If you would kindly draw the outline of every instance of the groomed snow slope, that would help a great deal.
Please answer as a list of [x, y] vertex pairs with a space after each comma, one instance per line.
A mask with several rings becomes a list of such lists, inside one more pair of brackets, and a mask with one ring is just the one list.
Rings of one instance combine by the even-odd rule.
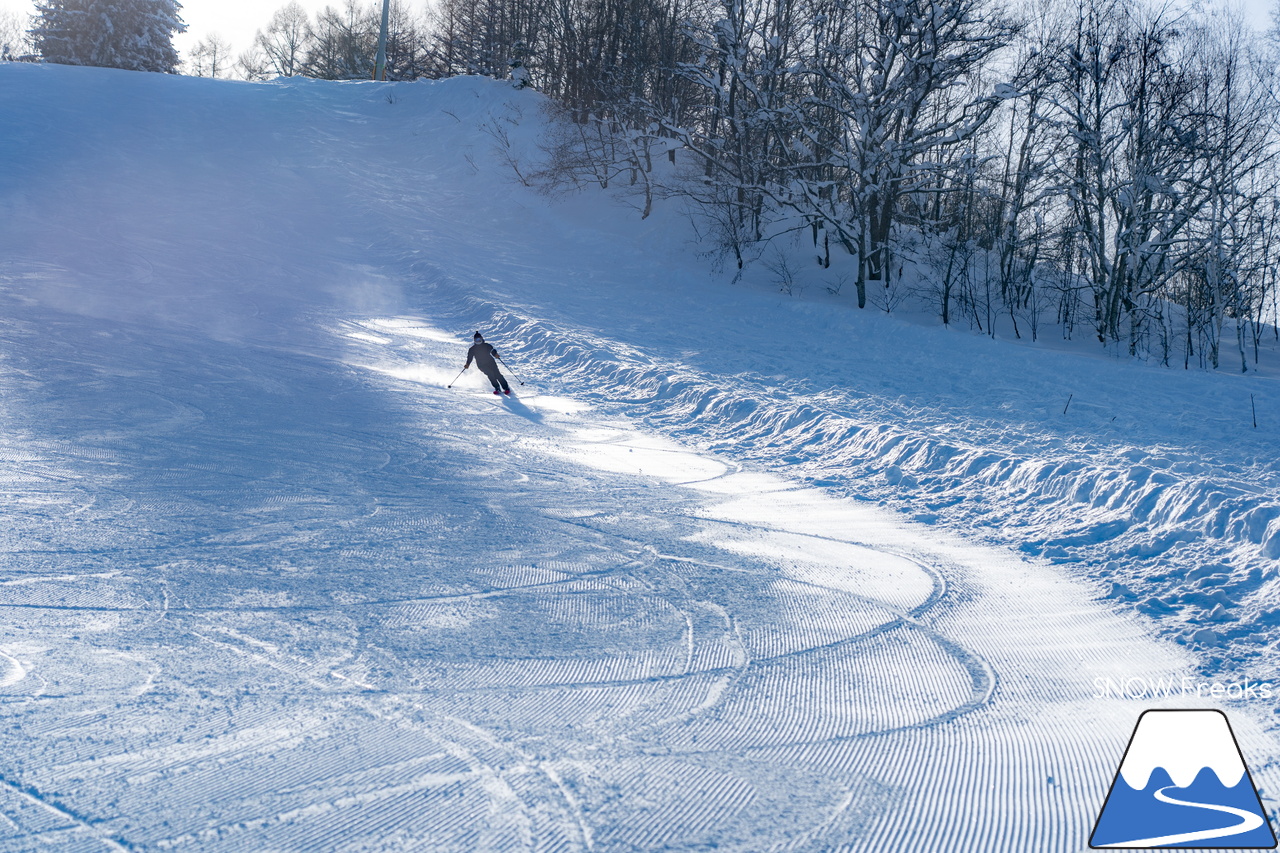
[[[1237, 429], [1239, 396], [1254, 393], [1263, 425], [1280, 418], [1268, 379], [1191, 375], [1024, 349], [709, 281], [674, 216], [638, 220], [594, 195], [553, 205], [512, 181], [492, 146], [505, 134], [517, 159], [534, 156], [538, 96], [475, 78], [416, 84], [230, 83], [90, 69], [0, 65], [0, 555], [0, 850], [844, 850], [1069, 851], [1082, 849], [1138, 713], [1154, 700], [1099, 696], [1095, 678], [1194, 681], [1207, 660], [1154, 636], [1160, 625], [1101, 594], [1086, 567], [1117, 573], [1157, 611], [1192, 561], [1224, 598], [1214, 673], [1258, 665], [1276, 556], [1274, 430]], [[1279, 754], [1267, 703], [1176, 696], [1160, 704], [1226, 707], [1269, 808]], [[448, 390], [473, 327], [482, 326], [525, 383], [511, 399], [492, 399], [473, 372]], [[1173, 634], [1195, 626], [1208, 606], [1191, 599], [1169, 602]], [[1060, 565], [957, 535], [969, 523], [991, 539], [1071, 561]], [[905, 516], [841, 493], [914, 509]]]

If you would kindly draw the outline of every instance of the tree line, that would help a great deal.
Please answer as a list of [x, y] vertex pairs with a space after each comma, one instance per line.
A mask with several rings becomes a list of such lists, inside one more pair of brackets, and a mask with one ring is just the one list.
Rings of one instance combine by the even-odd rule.
[[[1035, 1], [1017, 11], [985, 0], [722, 0], [703, 6], [684, 0], [614, 0], [585, 4], [528, 0], [542, 15], [515, 16], [508, 26], [536, 85], [559, 100], [571, 122], [560, 151], [562, 167], [575, 180], [625, 180], [645, 195], [675, 193], [696, 209], [727, 261], [740, 269], [754, 260], [773, 270], [784, 290], [798, 277], [796, 245], [802, 241], [808, 264], [832, 271], [828, 288], [849, 287], [859, 306], [927, 305], [944, 321], [1035, 338], [1047, 324], [1069, 337], [1088, 335], [1114, 351], [1185, 366], [1255, 365], [1264, 335], [1275, 339], [1280, 248], [1280, 181], [1275, 38], [1262, 38], [1229, 12], [1190, 15], [1142, 0]], [[678, 151], [682, 168], [654, 178], [653, 154]]]

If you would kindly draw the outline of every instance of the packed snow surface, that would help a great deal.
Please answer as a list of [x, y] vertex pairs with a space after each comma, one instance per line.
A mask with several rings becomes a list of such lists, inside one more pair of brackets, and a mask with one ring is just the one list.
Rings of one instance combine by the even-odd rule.
[[[1151, 706], [1225, 708], [1269, 811], [1280, 777], [1271, 692], [1257, 692], [1274, 668], [1280, 521], [1275, 377], [1170, 371], [1057, 348], [1018, 345], [847, 308], [847, 299], [798, 300], [711, 275], [678, 211], [662, 207], [646, 220], [598, 191], [551, 201], [527, 186], [543, 121], [538, 94], [475, 78], [411, 84], [237, 83], [53, 66], [0, 65], [0, 851], [601, 850], [1081, 851], [1140, 711]], [[499, 399], [461, 361], [477, 327], [503, 354], [517, 394]]]

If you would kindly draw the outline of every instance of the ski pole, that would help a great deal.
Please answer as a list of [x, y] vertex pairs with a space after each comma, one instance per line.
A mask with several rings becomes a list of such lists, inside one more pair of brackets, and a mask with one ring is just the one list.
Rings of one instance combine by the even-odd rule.
[[452, 388], [452, 384], [456, 382], [467, 368], [465, 366], [462, 371], [460, 371], [458, 375], [449, 383], [447, 387], [451, 389]]
[[499, 357], [499, 359], [511, 372], [513, 377], [516, 378], [518, 383], [523, 386], [525, 383], [520, 379], [516, 373], [504, 360]]

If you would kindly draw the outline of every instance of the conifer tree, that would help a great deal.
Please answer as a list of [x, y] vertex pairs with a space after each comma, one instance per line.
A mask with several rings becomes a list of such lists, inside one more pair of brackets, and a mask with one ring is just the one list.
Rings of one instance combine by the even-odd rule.
[[187, 29], [179, 16], [180, 4], [177, 0], [42, 0], [37, 5], [37, 14], [32, 34], [37, 50], [50, 63], [119, 68], [129, 70], [174, 73], [178, 64], [178, 54], [172, 43], [172, 36]]

